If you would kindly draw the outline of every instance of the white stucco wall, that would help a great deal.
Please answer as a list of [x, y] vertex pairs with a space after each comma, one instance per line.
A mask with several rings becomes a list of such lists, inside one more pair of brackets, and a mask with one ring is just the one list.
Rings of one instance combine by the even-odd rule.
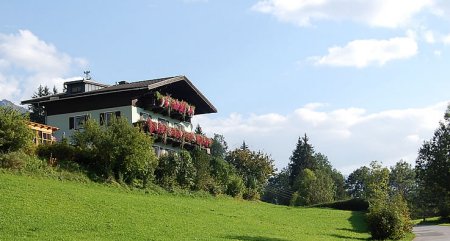
[[[53, 134], [60, 141], [63, 137], [70, 139], [72, 135], [76, 130], [74, 129], [69, 130], [69, 118], [86, 114], [90, 115], [90, 118], [96, 120], [98, 123], [100, 120], [100, 113], [121, 111], [121, 116], [126, 118], [130, 123], [134, 123], [140, 120], [140, 113], [143, 112], [149, 114], [153, 121], [158, 121], [158, 118], [162, 118], [168, 121], [170, 126], [173, 127], [177, 124], [181, 124], [184, 128], [184, 130], [189, 132], [193, 132], [193, 127], [191, 123], [187, 122], [181, 122], [166, 116], [143, 109], [139, 107], [135, 107], [130, 105], [131, 106], [126, 106], [93, 110], [80, 112], [76, 112], [64, 114], [47, 116], [47, 124], [53, 126], [60, 128], [61, 129]], [[178, 150], [179, 148], [172, 147], [171, 145], [165, 145], [162, 143], [154, 143], [163, 149], [174, 150]]]
[[94, 110], [79, 112], [47, 116], [47, 124], [53, 126], [60, 128], [61, 129], [53, 134], [60, 141], [63, 137], [70, 138], [75, 130], [74, 129], [70, 130], [69, 127], [69, 118], [71, 117], [89, 114], [91, 119], [95, 119], [98, 123], [100, 120], [100, 113], [120, 111], [121, 112], [121, 116], [126, 118], [131, 122], [133, 114], [132, 113], [132, 106], [124, 106], [120, 107], [109, 108]]

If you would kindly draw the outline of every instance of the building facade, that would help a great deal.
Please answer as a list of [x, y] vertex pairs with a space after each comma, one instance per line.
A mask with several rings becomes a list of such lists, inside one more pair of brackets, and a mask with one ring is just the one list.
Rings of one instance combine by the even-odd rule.
[[66, 82], [64, 85], [65, 89], [64, 93], [21, 101], [22, 103], [43, 106], [46, 113], [46, 124], [60, 129], [54, 134], [58, 140], [65, 138], [70, 139], [74, 132], [82, 130], [86, 119], [93, 119], [101, 125], [107, 125], [112, 119], [120, 116], [126, 118], [130, 124], [138, 126], [144, 131], [152, 135], [155, 140], [155, 151], [159, 154], [169, 151], [176, 151], [182, 148], [187, 149], [197, 147], [208, 149], [211, 143], [210, 139], [202, 135], [194, 134], [191, 119], [194, 115], [216, 113], [216, 109], [202, 93], [184, 76], [174, 76], [165, 78], [132, 82], [123, 81], [111, 86], [95, 82], [88, 79]]

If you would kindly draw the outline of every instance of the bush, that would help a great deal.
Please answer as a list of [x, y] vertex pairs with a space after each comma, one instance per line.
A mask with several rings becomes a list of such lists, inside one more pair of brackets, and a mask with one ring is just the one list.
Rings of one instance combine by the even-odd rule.
[[33, 131], [27, 126], [28, 117], [13, 109], [9, 107], [0, 107], [0, 152], [6, 153], [7, 152], [14, 152], [20, 150], [29, 150], [32, 146]]
[[75, 145], [81, 152], [81, 156], [89, 162], [95, 162], [89, 165], [97, 167], [97, 175], [107, 177], [104, 179], [114, 179], [131, 184], [135, 182], [135, 179], [141, 179], [144, 187], [152, 176], [157, 163], [157, 159], [152, 146], [153, 142], [151, 138], [144, 133], [140, 132], [138, 128], [131, 126], [125, 118], [117, 118], [112, 121], [110, 125], [105, 126], [101, 126], [93, 120], [89, 120], [85, 123], [83, 131], [75, 132], [73, 138]]
[[241, 177], [237, 175], [234, 175], [229, 178], [227, 186], [226, 194], [235, 197], [241, 197], [245, 187], [243, 181]]
[[392, 197], [386, 202], [375, 200], [369, 210], [368, 217], [369, 230], [370, 230], [373, 239], [392, 239], [397, 240], [402, 238], [406, 236], [406, 234], [412, 231], [412, 223], [410, 218], [408, 209], [407, 205], [405, 201], [401, 195], [397, 194]]
[[52, 158], [54, 158], [58, 161], [64, 160], [69, 161], [74, 161], [77, 151], [76, 153], [76, 148], [68, 143], [66, 139], [64, 139], [60, 142], [58, 142], [51, 144], [49, 144], [39, 145], [36, 150], [36, 154], [40, 157], [49, 160]]
[[14, 151], [16, 152], [11, 152], [3, 154], [0, 154], [0, 167], [2, 168], [6, 168], [14, 170], [19, 170], [23, 169], [26, 165], [27, 161], [30, 157], [28, 155], [21, 151]]
[[330, 208], [341, 210], [356, 211], [367, 211], [369, 207], [369, 203], [366, 200], [362, 199], [355, 198], [355, 199], [344, 200], [340, 201], [325, 203], [313, 205], [310, 207]]

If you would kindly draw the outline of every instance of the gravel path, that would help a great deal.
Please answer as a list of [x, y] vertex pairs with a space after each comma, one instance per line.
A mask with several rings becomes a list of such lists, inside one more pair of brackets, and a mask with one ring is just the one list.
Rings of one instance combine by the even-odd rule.
[[450, 226], [427, 225], [426, 225], [425, 225], [414, 226], [413, 231], [416, 235], [416, 238], [412, 241], [450, 241]]

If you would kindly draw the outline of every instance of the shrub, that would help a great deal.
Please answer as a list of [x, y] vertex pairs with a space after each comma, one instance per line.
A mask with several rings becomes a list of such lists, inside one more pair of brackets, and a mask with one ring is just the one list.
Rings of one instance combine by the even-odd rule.
[[64, 139], [60, 142], [58, 142], [51, 144], [49, 144], [39, 145], [36, 150], [36, 154], [40, 157], [49, 160], [50, 158], [54, 158], [59, 161], [64, 160], [68, 161], [72, 161], [75, 160], [76, 150], [76, 148], [68, 143], [66, 139]]
[[6, 153], [7, 152], [12, 152], [20, 150], [29, 150], [32, 146], [32, 141], [33, 133], [31, 129], [27, 126], [28, 117], [13, 109], [9, 107], [0, 107], [0, 152]]
[[160, 156], [159, 163], [155, 171], [155, 177], [158, 184], [167, 189], [172, 190], [177, 187], [185, 188], [188, 189], [193, 187], [196, 171], [194, 167], [192, 159], [188, 151], [182, 151], [178, 153], [172, 153], [168, 155]]
[[0, 167], [2, 168], [6, 168], [14, 170], [20, 170], [24, 168], [29, 157], [28, 155], [21, 151], [14, 151], [16, 152], [11, 152], [3, 154], [0, 154]]
[[206, 152], [202, 150], [197, 149], [192, 152], [192, 156], [193, 164], [195, 168], [196, 172], [194, 183], [194, 188], [197, 190], [201, 190], [208, 191], [209, 188], [210, 190], [210, 185], [212, 181], [211, 179], [210, 172], [210, 157]]
[[412, 223], [409, 214], [408, 208], [406, 203], [402, 196], [397, 194], [386, 201], [380, 200], [374, 200], [370, 207], [368, 215], [368, 219], [369, 229], [371, 233], [373, 239], [392, 239], [397, 240], [403, 238], [408, 233], [412, 231]]
[[98, 176], [105, 176], [109, 179], [115, 178], [116, 180], [123, 181], [129, 184], [134, 183], [135, 179], [141, 179], [144, 186], [152, 176], [157, 163], [157, 159], [152, 146], [153, 143], [150, 137], [129, 124], [127, 120], [123, 118], [113, 119], [110, 125], [102, 127], [93, 120], [88, 120], [84, 126], [84, 130], [74, 134], [73, 139], [76, 147], [80, 149], [83, 157], [88, 161], [95, 162], [92, 166], [98, 167], [97, 172]]
[[241, 197], [245, 187], [243, 181], [241, 177], [237, 175], [234, 175], [230, 177], [228, 181], [226, 193], [227, 194], [234, 197]]
[[312, 205], [311, 207], [331, 208], [340, 210], [359, 211], [367, 211], [369, 206], [369, 204], [366, 200], [357, 198], [353, 199], [339, 201]]

